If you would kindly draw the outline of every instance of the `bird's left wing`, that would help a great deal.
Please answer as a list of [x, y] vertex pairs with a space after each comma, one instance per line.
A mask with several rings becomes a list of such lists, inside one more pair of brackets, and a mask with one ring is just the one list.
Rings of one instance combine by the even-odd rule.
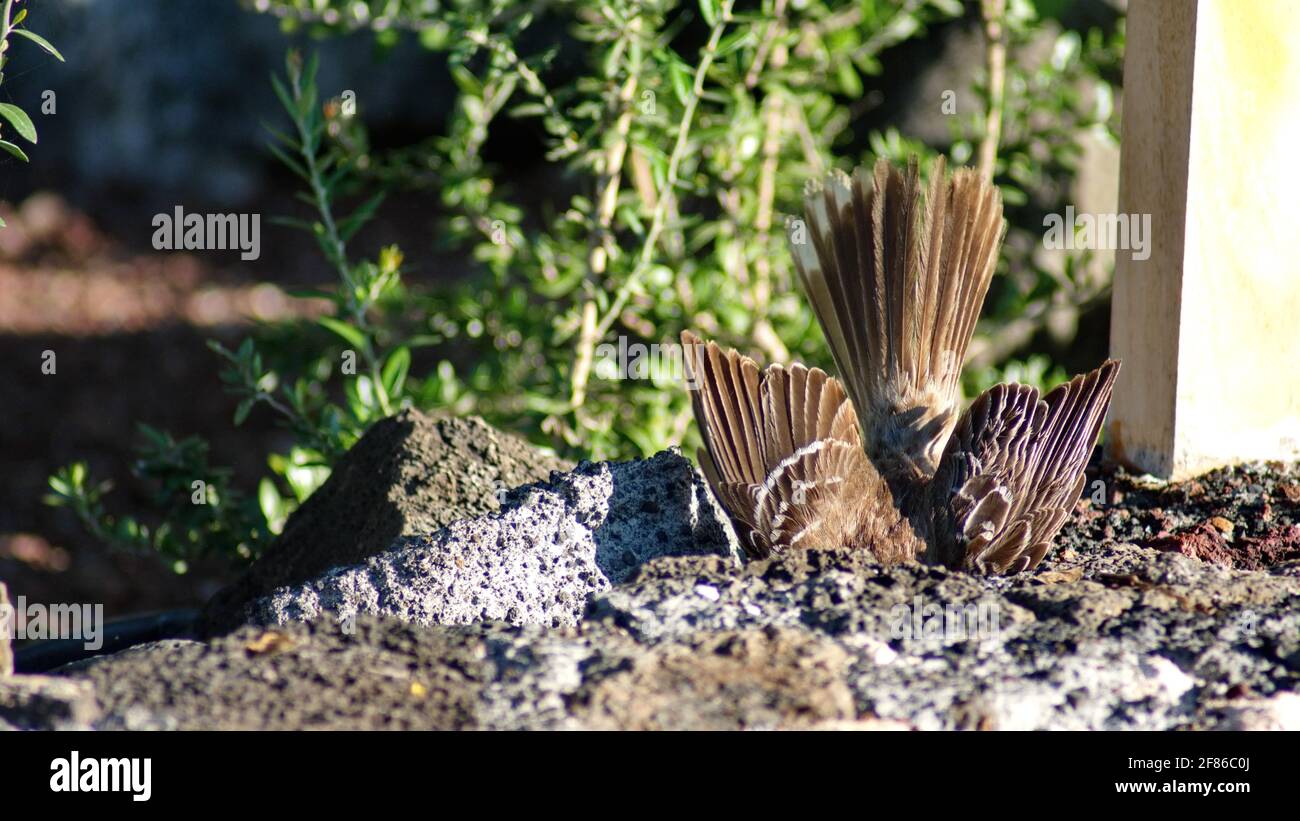
[[1056, 388], [1040, 401], [1036, 388], [1020, 385], [999, 384], [979, 396], [957, 423], [929, 489], [932, 517], [932, 536], [927, 560], [966, 570], [997, 573], [1014, 573], [1037, 566], [1080, 496], [1085, 480], [1084, 473], [1108, 406], [1119, 363], [1111, 359], [1097, 369]]

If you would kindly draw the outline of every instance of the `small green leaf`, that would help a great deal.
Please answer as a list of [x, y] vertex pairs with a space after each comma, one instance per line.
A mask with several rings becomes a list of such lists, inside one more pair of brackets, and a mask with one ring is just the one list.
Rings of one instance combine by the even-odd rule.
[[539, 103], [526, 103], [514, 107], [507, 112], [514, 118], [538, 117], [545, 116], [548, 112], [545, 106]]
[[427, 347], [441, 344], [445, 341], [445, 337], [438, 335], [426, 334], [424, 335], [418, 335], [410, 337], [406, 341], [408, 347], [413, 348]]
[[61, 62], [65, 62], [64, 58], [54, 46], [49, 41], [29, 30], [23, 29], [14, 29], [13, 33], [23, 36], [34, 42]]
[[25, 162], [30, 162], [24, 151], [18, 146], [10, 142], [4, 140], [0, 140], [0, 148], [17, 158]]
[[283, 164], [291, 170], [294, 174], [303, 179], [309, 181], [311, 178], [304, 166], [299, 161], [288, 154], [275, 144], [267, 143], [268, 150]]
[[389, 397], [395, 397], [399, 396], [409, 371], [411, 356], [409, 348], [403, 346], [396, 349], [390, 354], [382, 370], [381, 379]]
[[362, 204], [350, 215], [339, 223], [338, 229], [339, 237], [345, 242], [351, 239], [356, 232], [371, 219], [378, 208], [385, 198], [386, 192], [380, 191]]
[[359, 350], [368, 350], [368, 344], [365, 335], [357, 328], [347, 323], [331, 317], [320, 317], [316, 320], [320, 325], [336, 334]]
[[271, 75], [271, 81], [274, 92], [284, 108], [292, 117], [296, 112], [296, 106], [287, 88], [277, 75]]
[[283, 506], [280, 495], [273, 481], [264, 476], [259, 483], [258, 490], [258, 498], [259, 506], [270, 530], [278, 535], [283, 526], [282, 510]]
[[285, 294], [291, 297], [301, 299], [330, 299], [335, 295], [328, 291], [318, 288], [301, 288], [299, 289], [286, 289]]
[[668, 65], [670, 81], [675, 95], [684, 106], [687, 102], [691, 93], [692, 79], [689, 71], [681, 60], [673, 59]]
[[450, 71], [453, 80], [463, 94], [476, 98], [483, 97], [483, 87], [479, 79], [463, 64], [457, 64], [450, 67]]
[[717, 25], [718, 10], [715, 0], [699, 0], [699, 4], [702, 15], [706, 23], [711, 27]]
[[234, 416], [234, 424], [239, 427], [247, 418], [252, 407], [256, 400], [255, 397], [247, 397], [238, 404]]
[[349, 409], [357, 420], [364, 423], [369, 421], [374, 410], [378, 408], [374, 385], [368, 376], [358, 375], [355, 379], [345, 385], [349, 405]]
[[8, 103], [0, 103], [0, 115], [11, 124], [21, 137], [32, 143], [37, 143], [37, 132], [31, 119], [22, 109], [15, 105]]
[[719, 60], [743, 47], [751, 44], [755, 40], [753, 28], [742, 28], [722, 39], [719, 43], [716, 55]]
[[860, 78], [849, 61], [845, 60], [839, 62], [837, 68], [837, 77], [841, 91], [847, 96], [853, 98], [860, 97], [864, 91]]

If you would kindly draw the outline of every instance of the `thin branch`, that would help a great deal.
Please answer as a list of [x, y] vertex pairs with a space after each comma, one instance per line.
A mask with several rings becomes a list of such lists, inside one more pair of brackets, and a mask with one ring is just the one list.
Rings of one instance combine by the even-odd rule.
[[[480, 47], [493, 51], [505, 60], [509, 68], [519, 75], [524, 84], [525, 89], [540, 102], [548, 117], [555, 123], [568, 123], [551, 93], [537, 74], [524, 62], [510, 45], [499, 38], [490, 37], [486, 32], [472, 28], [465, 31], [466, 38]], [[580, 151], [579, 136], [569, 127], [563, 135], [562, 139], [565, 156]]]
[[[607, 269], [611, 228], [616, 209], [631, 123], [635, 112], [633, 104], [638, 86], [642, 59], [640, 40], [641, 17], [637, 16], [628, 26], [629, 58], [628, 75], [611, 107], [617, 112], [613, 133], [606, 148], [597, 186], [597, 203], [596, 222], [589, 239], [588, 283], [597, 289]], [[598, 326], [598, 307], [593, 299], [588, 299], [583, 306], [577, 354], [570, 382], [570, 407], [576, 410], [584, 404], [596, 347], [599, 341]]]
[[785, 13], [787, 0], [775, 0], [773, 15], [774, 19], [766, 24], [763, 37], [755, 53], [754, 59], [746, 75], [744, 82], [747, 88], [752, 89], [756, 87], [761, 76], [769, 54], [772, 50], [775, 42], [786, 30]]
[[776, 333], [767, 317], [771, 290], [771, 261], [767, 250], [770, 245], [779, 154], [785, 118], [783, 100], [780, 95], [770, 95], [764, 102], [766, 109], [764, 120], [764, 142], [762, 148], [763, 162], [761, 167], [755, 228], [758, 236], [759, 255], [755, 262], [754, 305], [755, 316], [754, 331], [755, 340], [774, 362], [788, 361], [789, 352]]
[[[293, 119], [299, 138], [299, 153], [306, 171], [316, 209], [320, 217], [326, 240], [333, 251], [333, 261], [343, 282], [346, 300], [354, 321], [364, 334], [367, 342], [360, 354], [365, 357], [381, 410], [386, 417], [392, 413], [380, 376], [380, 365], [370, 341], [373, 337], [365, 315], [365, 307], [356, 297], [355, 281], [349, 266], [345, 241], [339, 233], [330, 203], [330, 199], [316, 155], [317, 135], [312, 133], [313, 127], [307, 116], [293, 115]], [[297, 103], [303, 99], [302, 68], [290, 70], [292, 100]]]
[[981, 6], [986, 42], [986, 68], [988, 76], [989, 100], [984, 132], [979, 149], [979, 172], [988, 180], [992, 180], [995, 172], [998, 147], [1000, 141], [1005, 90], [1006, 50], [1004, 23], [1006, 0], [981, 0]]

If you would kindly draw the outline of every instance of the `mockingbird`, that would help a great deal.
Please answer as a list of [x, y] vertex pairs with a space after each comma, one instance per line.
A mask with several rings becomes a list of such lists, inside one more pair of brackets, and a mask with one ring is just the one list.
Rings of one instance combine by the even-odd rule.
[[749, 358], [684, 332], [686, 378], [705, 445], [699, 462], [714, 492], [733, 520], [744, 549], [754, 557], [788, 549], [845, 547], [869, 550], [882, 562], [922, 561], [975, 572], [1014, 573], [1037, 566], [1081, 493], [1086, 466], [1107, 408], [1119, 363], [1112, 360], [1040, 397], [1035, 387], [1000, 383], [979, 396], [963, 414], [958, 409], [960, 369], [994, 271], [1004, 229], [1000, 193], [974, 171], [963, 168], [948, 178], [942, 158], [936, 162], [924, 197], [915, 157], [904, 172], [879, 159], [875, 168], [833, 173], [805, 190], [805, 222], [789, 224], [794, 261], [841, 378], [798, 364], [760, 368]]

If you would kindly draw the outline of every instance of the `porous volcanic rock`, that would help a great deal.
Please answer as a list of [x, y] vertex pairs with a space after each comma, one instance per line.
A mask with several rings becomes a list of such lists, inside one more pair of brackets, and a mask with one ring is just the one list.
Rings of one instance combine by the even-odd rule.
[[362, 611], [425, 624], [463, 624], [492, 619], [513, 624], [572, 625], [583, 615], [589, 597], [625, 580], [643, 562], [662, 555], [733, 554], [733, 539], [700, 474], [679, 454], [667, 450], [648, 460], [622, 463], [585, 463], [572, 472], [555, 475], [550, 483], [529, 486], [510, 493], [501, 512], [455, 522], [432, 535], [399, 538], [389, 550], [358, 565], [333, 570], [308, 583], [281, 588], [254, 603], [246, 612], [245, 621], [272, 624], [319, 618], [327, 613], [344, 620]]
[[[1300, 687], [1300, 580], [1214, 568], [1210, 579], [1187, 557], [1136, 548], [1135, 585], [1117, 587], [1091, 580], [1049, 581], [1030, 573], [1000, 591], [972, 576], [916, 566], [881, 568], [851, 553], [819, 552], [754, 562], [738, 571], [723, 559], [693, 557], [654, 559], [624, 584], [596, 596], [578, 627], [509, 626], [494, 622], [427, 627], [363, 614], [350, 624], [326, 619], [271, 628], [248, 627], [211, 643], [162, 643], [87, 662], [69, 674], [92, 682], [105, 709], [99, 727], [249, 728], [256, 727], [560, 729], [565, 728], [684, 729], [764, 729], [879, 725], [928, 729], [1192, 729], [1296, 726], [1295, 693]], [[957, 615], [961, 627], [932, 629], [927, 604]], [[1214, 603], [1201, 599], [1207, 583], [1219, 583]], [[959, 620], [989, 612], [988, 623]]]
[[[565, 728], [690, 729], [870, 728], [1089, 729], [1296, 729], [1300, 722], [1300, 562], [1286, 558], [1254, 569], [1162, 548], [1160, 540], [1211, 523], [1230, 548], [1243, 548], [1249, 565], [1261, 559], [1249, 546], [1290, 531], [1300, 508], [1287, 494], [1300, 475], [1295, 465], [1224, 470], [1198, 480], [1200, 490], [1117, 473], [1097, 476], [1100, 486], [1081, 501], [1052, 555], [1034, 572], [993, 579], [919, 565], [881, 567], [866, 554], [842, 551], [797, 552], [740, 566], [724, 554], [650, 558], [591, 594], [576, 625], [506, 624], [499, 620], [425, 626], [384, 614], [248, 627], [210, 642], [161, 642], [81, 663], [65, 674], [92, 686], [103, 711], [95, 727], [237, 728], [256, 727], [560, 729]], [[513, 494], [502, 512], [470, 522], [496, 521], [500, 534], [528, 503], [543, 508], [575, 506], [576, 481], [620, 484], [664, 469], [648, 462], [584, 466], [564, 480]], [[683, 515], [674, 507], [643, 514], [665, 526]]]
[[94, 687], [90, 682], [57, 676], [33, 675], [15, 675], [0, 679], [0, 730], [87, 730], [100, 716]]
[[355, 564], [386, 550], [398, 536], [430, 534], [456, 521], [497, 510], [508, 489], [547, 478], [552, 471], [568, 470], [573, 465], [538, 449], [515, 436], [498, 431], [478, 417], [431, 417], [412, 409], [375, 423], [335, 467], [329, 479], [289, 518], [281, 535], [239, 580], [213, 597], [202, 615], [202, 632], [213, 635], [241, 625], [247, 603], [279, 587], [310, 580], [333, 568]]

